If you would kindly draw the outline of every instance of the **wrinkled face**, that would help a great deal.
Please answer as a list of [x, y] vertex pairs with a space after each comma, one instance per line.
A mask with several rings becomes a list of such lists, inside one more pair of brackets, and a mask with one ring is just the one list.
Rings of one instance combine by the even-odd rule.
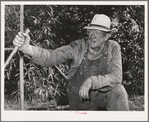
[[100, 47], [107, 39], [107, 34], [105, 32], [98, 30], [87, 30], [88, 38], [88, 42], [90, 47], [93, 48]]

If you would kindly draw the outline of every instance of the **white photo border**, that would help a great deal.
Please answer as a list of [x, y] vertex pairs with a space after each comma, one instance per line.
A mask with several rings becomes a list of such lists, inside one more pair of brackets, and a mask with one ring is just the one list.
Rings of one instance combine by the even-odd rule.
[[[15, 1], [5, 1], [7, 2], [2, 1], [1, 4], [1, 120], [4, 121], [144, 121], [148, 120], [148, 2], [146, 1], [19, 1], [21, 2]], [[55, 4], [60, 5], [90, 5], [94, 4], [99, 5], [144, 5], [145, 7], [145, 107], [144, 105], [145, 110], [140, 112], [141, 111], [134, 111], [118, 112], [98, 111], [100, 112], [90, 111], [40, 111], [9, 111], [4, 110], [4, 59], [4, 34], [5, 30], [4, 23], [4, 9], [5, 5], [47, 5], [47, 4], [51, 5]], [[80, 114], [82, 113], [87, 113], [85, 114]]]

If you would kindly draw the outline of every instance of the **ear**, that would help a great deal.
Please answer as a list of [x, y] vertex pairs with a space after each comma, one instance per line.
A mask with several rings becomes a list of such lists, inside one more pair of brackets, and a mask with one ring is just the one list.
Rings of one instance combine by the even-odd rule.
[[111, 35], [110, 33], [107, 33], [105, 37], [106, 42], [107, 41]]

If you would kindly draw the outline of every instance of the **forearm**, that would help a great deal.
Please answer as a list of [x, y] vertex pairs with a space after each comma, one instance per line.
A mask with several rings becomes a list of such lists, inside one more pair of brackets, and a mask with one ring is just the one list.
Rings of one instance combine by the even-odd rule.
[[22, 51], [28, 59], [32, 60], [30, 61], [32, 62], [42, 66], [47, 66], [47, 67], [53, 64], [51, 63], [53, 62], [51, 56], [50, 51], [47, 50], [43, 48], [37, 47], [30, 45], [25, 48], [19, 50]]
[[32, 46], [31, 45], [26, 49], [21, 51], [24, 52], [31, 61], [32, 62], [42, 66], [48, 67], [50, 66], [59, 64], [68, 60], [69, 59], [73, 58], [73, 51], [74, 53], [73, 49], [74, 50], [71, 45], [65, 46], [61, 46], [63, 47], [58, 48], [55, 50], [50, 50], [38, 47]]
[[115, 72], [105, 75], [93, 76], [91, 76], [92, 82], [92, 88], [94, 89], [98, 89], [106, 87], [112, 87], [117, 84], [120, 84], [122, 80], [122, 75], [117, 73], [113, 73]]
[[26, 48], [27, 49], [21, 50], [25, 55], [29, 60], [30, 58], [30, 61], [39, 65], [43, 66], [48, 67], [52, 65], [55, 65], [56, 62], [58, 62], [57, 56], [55, 56], [59, 54], [56, 53], [56, 51], [44, 49], [44, 48], [37, 47], [30, 45]]
[[31, 57], [34, 55], [33, 48], [35, 46], [30, 45], [24, 49], [19, 50], [21, 51], [25, 54]]

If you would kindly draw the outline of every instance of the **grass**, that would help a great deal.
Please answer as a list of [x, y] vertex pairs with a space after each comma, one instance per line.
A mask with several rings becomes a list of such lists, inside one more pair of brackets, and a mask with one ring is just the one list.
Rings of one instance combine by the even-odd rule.
[[[52, 103], [48, 102], [44, 103], [36, 103], [36, 104], [25, 102], [24, 105], [24, 109], [27, 110], [53, 110], [55, 106], [55, 105], [52, 100]], [[144, 111], [144, 96], [136, 96], [132, 98], [129, 98], [129, 103], [130, 111]], [[9, 101], [5, 100], [4, 109], [7, 110], [20, 110], [20, 103], [17, 101]]]
[[144, 96], [136, 96], [134, 97], [129, 99], [129, 106], [131, 111], [144, 111]]

